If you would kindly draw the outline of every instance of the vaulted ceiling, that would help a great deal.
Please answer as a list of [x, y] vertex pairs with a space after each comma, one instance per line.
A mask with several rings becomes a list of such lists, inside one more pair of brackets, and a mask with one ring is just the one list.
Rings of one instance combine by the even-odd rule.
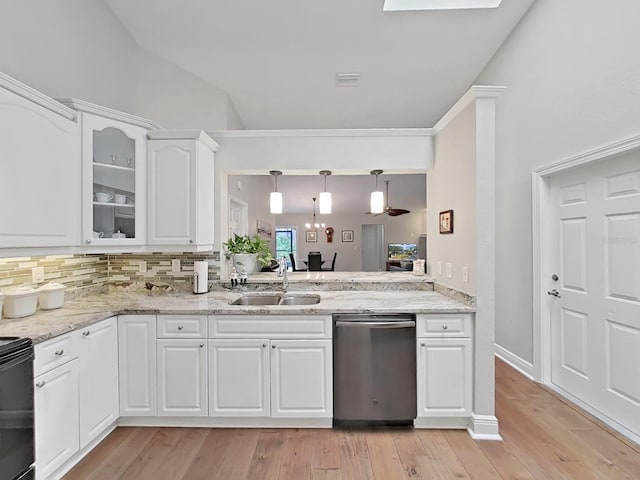
[[[252, 129], [313, 128], [431, 127], [468, 88], [535, 0], [506, 0], [496, 9], [382, 12], [383, 0], [334, 0], [312, 1], [288, 0], [188, 0], [181, 2], [170, 0], [104, 0], [140, 45], [228, 93], [246, 127]], [[336, 86], [336, 73], [360, 73], [359, 86]]]

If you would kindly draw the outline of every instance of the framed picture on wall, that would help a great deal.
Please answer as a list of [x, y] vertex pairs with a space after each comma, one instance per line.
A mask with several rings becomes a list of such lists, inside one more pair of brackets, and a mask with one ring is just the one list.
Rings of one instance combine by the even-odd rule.
[[353, 242], [354, 240], [354, 234], [353, 230], [342, 230], [342, 242]]
[[453, 234], [453, 210], [447, 210], [439, 213], [439, 234]]
[[306, 234], [306, 242], [310, 243], [314, 243], [318, 241], [317, 236], [317, 231], [307, 231]]
[[262, 238], [270, 242], [272, 237], [273, 226], [269, 223], [263, 220], [257, 220], [257, 234]]

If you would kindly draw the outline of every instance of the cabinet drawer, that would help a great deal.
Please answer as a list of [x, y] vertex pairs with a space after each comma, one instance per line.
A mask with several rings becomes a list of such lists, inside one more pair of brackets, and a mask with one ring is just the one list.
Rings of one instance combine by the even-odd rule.
[[290, 338], [332, 338], [331, 316], [325, 315], [223, 315], [214, 315], [209, 318], [209, 330], [211, 338], [277, 338], [281, 339]]
[[422, 314], [417, 316], [416, 337], [471, 337], [471, 314]]
[[207, 338], [207, 315], [167, 315], [157, 315], [157, 338]]
[[70, 332], [70, 333], [57, 337], [42, 343], [35, 346], [34, 376], [40, 375], [52, 369], [69, 361], [78, 356], [76, 342], [77, 332]]

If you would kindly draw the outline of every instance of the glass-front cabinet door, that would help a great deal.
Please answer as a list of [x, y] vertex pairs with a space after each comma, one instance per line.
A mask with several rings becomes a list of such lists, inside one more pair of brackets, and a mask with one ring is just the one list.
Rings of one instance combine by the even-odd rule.
[[82, 119], [83, 143], [83, 224], [84, 244], [88, 246], [105, 245], [137, 245], [145, 243], [145, 221], [144, 217], [146, 194], [145, 188], [146, 180], [145, 170], [146, 162], [146, 129], [141, 127], [83, 112]]

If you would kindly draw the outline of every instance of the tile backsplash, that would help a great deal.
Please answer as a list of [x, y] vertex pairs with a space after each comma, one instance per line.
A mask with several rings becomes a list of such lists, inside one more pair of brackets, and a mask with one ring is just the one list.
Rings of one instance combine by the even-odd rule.
[[[180, 287], [191, 285], [194, 261], [209, 261], [209, 281], [219, 279], [219, 261], [220, 257], [218, 251], [208, 253], [165, 253], [98, 255], [58, 255], [8, 258], [0, 258], [0, 289], [23, 284], [32, 285], [32, 268], [43, 267], [46, 281], [32, 286], [36, 287], [47, 282], [55, 282], [65, 284], [69, 291], [90, 287], [104, 286], [110, 283], [137, 282], [161, 282]], [[171, 271], [174, 258], [180, 260], [180, 272]], [[146, 272], [140, 273], [140, 267], [143, 260], [146, 264]]]

